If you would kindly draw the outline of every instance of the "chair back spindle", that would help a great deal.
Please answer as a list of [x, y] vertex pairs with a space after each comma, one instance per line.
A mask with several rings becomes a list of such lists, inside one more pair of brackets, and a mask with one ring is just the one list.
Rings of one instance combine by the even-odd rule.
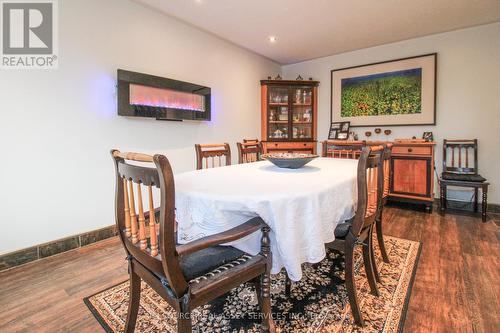
[[146, 232], [145, 218], [143, 205], [141, 184], [137, 182], [137, 190], [139, 217], [138, 221], [139, 225], [139, 234], [140, 248], [144, 251], [147, 247]]
[[123, 183], [124, 197], [123, 195], [124, 203], [125, 224], [125, 231], [126, 237], [131, 237], [131, 219], [129, 202], [128, 193], [128, 186], [127, 181], [124, 177], [123, 179]]
[[225, 165], [231, 165], [231, 156], [230, 147], [228, 143], [222, 144], [196, 144], [195, 148], [197, 159], [197, 169], [210, 168], [219, 167]]
[[[477, 139], [471, 140], [449, 140], [445, 139], [443, 145], [443, 171], [460, 174], [478, 174], [478, 162], [477, 149], [478, 151]], [[472, 154], [474, 161], [470, 161], [469, 156]], [[451, 158], [451, 164], [450, 161], [450, 156]]]
[[149, 208], [149, 235], [151, 246], [151, 256], [155, 257], [156, 256], [158, 255], [158, 238], [157, 233], [159, 232], [157, 223], [156, 222], [155, 209], [153, 199], [153, 195], [152, 186], [148, 185]]
[[390, 161], [392, 152], [392, 148], [393, 144], [391, 143], [390, 143], [385, 144], [385, 145], [383, 157], [383, 168], [384, 182], [382, 198], [385, 199], [388, 197], [390, 189], [390, 170], [391, 172], [390, 165], [391, 165]]
[[128, 182], [129, 188], [128, 192], [129, 196], [130, 204], [130, 210], [131, 232], [131, 239], [133, 244], [136, 244], [138, 241], [138, 232], [137, 217], [135, 209], [135, 203], [134, 194], [133, 183], [130, 179]]

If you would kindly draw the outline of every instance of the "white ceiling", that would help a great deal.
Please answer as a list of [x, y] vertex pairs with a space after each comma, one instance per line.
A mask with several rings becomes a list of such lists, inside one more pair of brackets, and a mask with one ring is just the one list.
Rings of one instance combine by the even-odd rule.
[[[232, 42], [285, 65], [305, 60], [432, 34], [493, 22], [500, 21], [500, 0], [135, 0]], [[276, 36], [277, 43], [269, 43], [268, 36]]]

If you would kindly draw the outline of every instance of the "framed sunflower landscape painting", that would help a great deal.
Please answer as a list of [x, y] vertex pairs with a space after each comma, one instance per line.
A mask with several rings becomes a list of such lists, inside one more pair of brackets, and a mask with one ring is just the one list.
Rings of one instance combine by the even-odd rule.
[[331, 75], [331, 122], [342, 122], [349, 121], [351, 127], [404, 125], [435, 125], [436, 77], [437, 53], [419, 56], [332, 70]]

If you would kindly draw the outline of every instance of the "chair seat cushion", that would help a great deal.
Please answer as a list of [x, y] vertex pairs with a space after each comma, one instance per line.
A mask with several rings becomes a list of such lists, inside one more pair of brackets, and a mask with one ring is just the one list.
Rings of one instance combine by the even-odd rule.
[[185, 277], [188, 281], [204, 275], [216, 269], [245, 255], [246, 253], [231, 246], [214, 246], [180, 257], [180, 267]]
[[347, 235], [352, 225], [352, 220], [349, 220], [342, 223], [338, 224], [334, 231], [335, 238], [340, 239], [344, 239]]
[[442, 175], [442, 179], [447, 180], [457, 181], [478, 182], [483, 182], [487, 180], [483, 177], [477, 174], [463, 174], [448, 172], [443, 172]]

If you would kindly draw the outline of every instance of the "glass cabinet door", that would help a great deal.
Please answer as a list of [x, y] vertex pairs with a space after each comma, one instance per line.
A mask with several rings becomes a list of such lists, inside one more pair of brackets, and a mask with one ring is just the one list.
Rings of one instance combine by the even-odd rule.
[[293, 88], [291, 96], [292, 98], [292, 110], [291, 114], [292, 118], [291, 134], [292, 139], [313, 139], [313, 116], [312, 89], [307, 87], [300, 87], [298, 88]]
[[289, 139], [289, 116], [290, 112], [289, 105], [289, 90], [285, 87], [269, 87], [268, 116], [268, 139], [273, 140], [284, 140]]

